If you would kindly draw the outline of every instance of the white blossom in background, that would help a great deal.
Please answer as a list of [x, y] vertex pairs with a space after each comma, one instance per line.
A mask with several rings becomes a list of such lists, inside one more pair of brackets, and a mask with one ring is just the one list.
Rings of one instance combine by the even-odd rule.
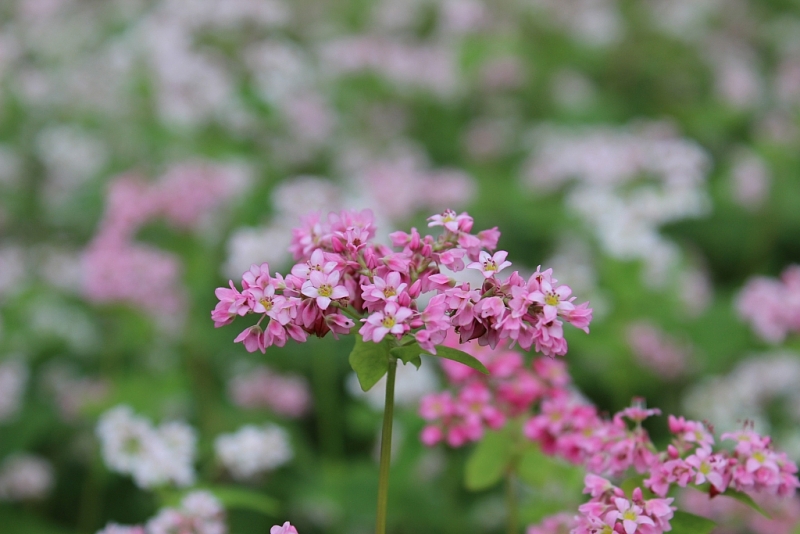
[[47, 392], [51, 394], [60, 416], [66, 421], [74, 420], [85, 406], [101, 400], [108, 395], [110, 388], [109, 381], [105, 379], [80, 376], [75, 370], [63, 363], [53, 362], [43, 371], [40, 378]]
[[656, 325], [643, 320], [629, 324], [626, 330], [626, 338], [636, 360], [643, 366], [651, 370], [660, 377], [667, 380], [679, 377], [685, 373], [693, 350], [691, 345], [672, 336]]
[[83, 269], [81, 255], [77, 250], [72, 250], [55, 245], [47, 244], [33, 249], [34, 260], [33, 264], [38, 278], [51, 286], [67, 293], [73, 294], [79, 292], [83, 277]]
[[21, 453], [7, 457], [0, 466], [0, 501], [12, 501], [37, 500], [46, 497], [52, 488], [54, 481], [53, 469], [48, 461], [33, 455]]
[[658, 28], [673, 37], [688, 41], [696, 39], [704, 34], [713, 16], [717, 14], [725, 4], [724, 0], [649, 0], [645, 5], [649, 8], [653, 24]]
[[765, 93], [764, 82], [759, 72], [758, 55], [747, 43], [725, 37], [711, 38], [704, 46], [704, 50], [707, 60], [715, 75], [715, 89], [719, 97], [734, 108], [741, 109], [751, 109], [757, 107], [762, 101]]
[[248, 480], [262, 473], [273, 470], [290, 461], [294, 455], [288, 434], [283, 428], [272, 424], [268, 424], [263, 426], [247, 425], [241, 428], [237, 432], [218, 436], [215, 440], [214, 445], [216, 456], [233, 477], [238, 480]]
[[536, 148], [524, 167], [523, 180], [533, 191], [548, 192], [575, 181], [567, 196], [567, 206], [587, 223], [607, 254], [622, 260], [641, 260], [645, 266], [645, 282], [662, 287], [680, 258], [680, 252], [675, 244], [661, 236], [659, 229], [661, 225], [682, 219], [702, 216], [710, 210], [710, 200], [706, 188], [706, 175], [710, 161], [705, 151], [694, 142], [679, 137], [664, 123], [647, 123], [627, 128], [591, 127], [575, 130], [547, 126], [536, 129], [531, 137]]
[[194, 483], [195, 475], [193, 466], [197, 439], [194, 429], [182, 422], [174, 421], [155, 427], [146, 418], [136, 415], [129, 406], [118, 406], [107, 411], [100, 417], [96, 429], [96, 433], [100, 441], [103, 458], [109, 469], [124, 474], [130, 474], [138, 486], [144, 488], [151, 488], [169, 484], [180, 486], [188, 486]]
[[602, 47], [611, 45], [619, 41], [623, 37], [624, 29], [624, 24], [621, 11], [616, 0], [530, 0], [527, 4], [547, 14], [553, 22], [564, 28], [573, 39], [589, 46]]
[[97, 534], [146, 534], [144, 528], [140, 526], [129, 526], [121, 525], [114, 523], [108, 523], [106, 527], [96, 533]]
[[756, 153], [748, 149], [741, 148], [734, 154], [730, 176], [733, 200], [738, 204], [751, 211], [755, 210], [763, 205], [769, 194], [769, 190], [772, 179], [771, 174], [765, 160]]
[[786, 408], [785, 413], [794, 420], [793, 433], [775, 436], [778, 446], [787, 451], [791, 457], [800, 458], [800, 390], [797, 386], [800, 381], [800, 354], [784, 350], [756, 354], [741, 362], [727, 375], [708, 378], [689, 389], [682, 402], [688, 414], [699, 419], [707, 419], [720, 428], [737, 428], [745, 420], [753, 421], [757, 432], [767, 434], [771, 432], [767, 409], [772, 402], [781, 400]]
[[22, 247], [12, 244], [0, 244], [0, 297], [12, 295], [24, 287], [24, 282], [26, 281], [28, 268], [25, 251]]
[[146, 534], [227, 534], [227, 528], [225, 521], [225, 511], [218, 499], [208, 491], [195, 491], [190, 493], [182, 500], [179, 508], [164, 508], [154, 517], [146, 523]]
[[36, 151], [46, 170], [46, 179], [44, 191], [45, 198], [50, 206], [56, 206], [64, 202], [74, 190], [94, 177], [109, 160], [109, 149], [100, 139], [79, 127], [73, 125], [63, 124], [49, 127], [38, 133], [36, 140]]
[[24, 393], [29, 376], [29, 370], [27, 365], [18, 359], [8, 359], [0, 363], [0, 423], [8, 421], [14, 418], [20, 410]]
[[10, 186], [15, 184], [18, 182], [21, 169], [21, 163], [20, 159], [12, 148], [6, 145], [0, 144], [0, 186]]
[[[423, 365], [418, 369], [412, 364], [404, 364], [398, 362], [396, 374], [395, 391], [395, 405], [403, 407], [414, 407], [422, 397], [437, 390], [439, 386], [439, 381], [436, 374], [433, 370], [432, 361], [423, 359]], [[348, 391], [354, 398], [363, 399], [375, 410], [383, 410], [385, 401], [386, 379], [385, 375], [367, 392], [362, 391], [355, 373], [351, 373], [346, 384]]]

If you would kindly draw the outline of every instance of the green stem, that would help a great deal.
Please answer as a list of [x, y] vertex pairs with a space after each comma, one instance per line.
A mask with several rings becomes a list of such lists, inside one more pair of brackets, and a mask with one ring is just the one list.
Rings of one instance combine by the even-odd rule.
[[519, 519], [517, 497], [515, 489], [513, 472], [509, 470], [506, 475], [506, 500], [508, 517], [507, 530], [508, 534], [519, 534]]
[[397, 361], [395, 357], [390, 357], [389, 365], [387, 373], [385, 402], [383, 424], [381, 437], [379, 477], [377, 512], [376, 534], [385, 534], [388, 504], [389, 473], [391, 458], [391, 450], [394, 398], [395, 380]]

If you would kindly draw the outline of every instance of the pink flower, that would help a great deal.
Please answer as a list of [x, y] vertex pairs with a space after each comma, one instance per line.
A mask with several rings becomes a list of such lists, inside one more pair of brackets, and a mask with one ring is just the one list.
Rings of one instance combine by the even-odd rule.
[[373, 284], [362, 285], [362, 297], [364, 301], [372, 303], [382, 301], [386, 302], [393, 301], [397, 301], [398, 295], [406, 290], [407, 284], [401, 281], [401, 275], [397, 272], [389, 272], [385, 279], [379, 276], [374, 276], [374, 280]]
[[277, 525], [273, 526], [270, 530], [270, 534], [298, 534], [296, 528], [287, 521], [282, 525]]
[[350, 295], [344, 285], [338, 285], [340, 276], [338, 271], [333, 271], [326, 275], [323, 272], [314, 270], [310, 272], [309, 279], [303, 285], [301, 291], [303, 295], [316, 299], [317, 306], [322, 310], [326, 310], [330, 304], [332, 300], [344, 298]]
[[713, 453], [708, 449], [698, 448], [693, 455], [686, 458], [686, 464], [692, 467], [696, 470], [695, 477], [695, 484], [700, 485], [707, 481], [716, 488], [719, 492], [723, 492], [727, 485], [724, 481], [721, 472], [727, 463], [725, 459]]
[[640, 525], [645, 525], [654, 526], [653, 520], [648, 516], [643, 514], [643, 509], [626, 499], [617, 497], [613, 500], [618, 510], [612, 510], [606, 517], [606, 521], [612, 520], [621, 520], [626, 534], [634, 534]]
[[511, 265], [511, 262], [505, 260], [508, 254], [506, 251], [499, 251], [492, 255], [485, 251], [480, 251], [479, 260], [468, 265], [467, 268], [480, 270], [485, 278], [490, 278], [502, 270]]
[[452, 233], [465, 232], [469, 232], [472, 228], [473, 219], [465, 212], [458, 215], [452, 210], [448, 209], [441, 214], [434, 215], [428, 218], [429, 222], [428, 227], [443, 226]]
[[242, 342], [248, 352], [254, 352], [259, 349], [263, 353], [265, 353], [265, 340], [263, 336], [263, 331], [260, 326], [256, 325], [243, 330], [234, 340], [235, 343]]
[[400, 306], [396, 303], [392, 301], [386, 303], [384, 310], [376, 312], [371, 315], [367, 318], [361, 320], [365, 323], [358, 332], [363, 336], [365, 341], [371, 341], [378, 343], [389, 333], [400, 336], [411, 328], [405, 322], [414, 312], [409, 308]]

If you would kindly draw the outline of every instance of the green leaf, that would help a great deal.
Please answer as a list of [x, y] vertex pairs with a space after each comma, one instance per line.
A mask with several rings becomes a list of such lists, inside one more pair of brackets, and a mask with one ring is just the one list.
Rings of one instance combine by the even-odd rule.
[[208, 486], [204, 488], [211, 492], [221, 503], [227, 509], [243, 509], [258, 512], [270, 516], [277, 516], [280, 510], [280, 505], [278, 501], [264, 494], [234, 486]]
[[365, 342], [360, 336], [355, 336], [355, 345], [349, 356], [349, 362], [352, 368], [356, 373], [361, 387], [364, 392], [369, 390], [385, 375], [388, 370], [390, 353], [386, 338], [382, 343]]
[[644, 480], [651, 477], [649, 474], [641, 474], [629, 478], [623, 481], [619, 486], [629, 498], [631, 497], [633, 492], [636, 488], [640, 488], [645, 499], [650, 499], [656, 496], [648, 489], [644, 485]]
[[768, 519], [772, 520], [772, 517], [746, 493], [741, 492], [731, 489], [729, 489], [719, 495], [730, 497], [739, 501], [755, 510]]
[[486, 489], [500, 481], [513, 458], [513, 442], [507, 432], [487, 432], [468, 458], [465, 469], [465, 486], [469, 489], [474, 491]]
[[516, 467], [516, 473], [521, 480], [533, 488], [543, 488], [554, 480], [558, 480], [565, 487], [574, 487], [579, 493], [583, 488], [584, 470], [553, 457], [545, 455], [535, 443], [526, 444], [525, 449]]
[[672, 528], [670, 534], [709, 534], [716, 526], [715, 522], [703, 517], [678, 510], [674, 512], [674, 517], [669, 521]]
[[455, 361], [466, 365], [488, 376], [489, 372], [479, 360], [463, 351], [449, 347], [440, 345], [436, 347], [437, 353], [435, 356]]
[[412, 363], [418, 370], [422, 361], [420, 357], [422, 353], [425, 353], [417, 343], [414, 343], [406, 346], [397, 347], [390, 349], [390, 354], [400, 360], [405, 364]]

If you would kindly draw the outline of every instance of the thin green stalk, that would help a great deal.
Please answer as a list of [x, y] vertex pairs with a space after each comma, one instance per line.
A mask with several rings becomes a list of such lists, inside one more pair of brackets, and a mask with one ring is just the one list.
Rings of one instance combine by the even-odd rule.
[[386, 534], [386, 529], [388, 502], [389, 476], [391, 457], [391, 450], [395, 381], [397, 359], [391, 356], [387, 373], [385, 402], [383, 424], [381, 437], [379, 477], [377, 512], [376, 534]]
[[519, 518], [517, 498], [513, 471], [509, 470], [506, 475], [506, 500], [508, 517], [507, 528], [508, 534], [519, 534]]

